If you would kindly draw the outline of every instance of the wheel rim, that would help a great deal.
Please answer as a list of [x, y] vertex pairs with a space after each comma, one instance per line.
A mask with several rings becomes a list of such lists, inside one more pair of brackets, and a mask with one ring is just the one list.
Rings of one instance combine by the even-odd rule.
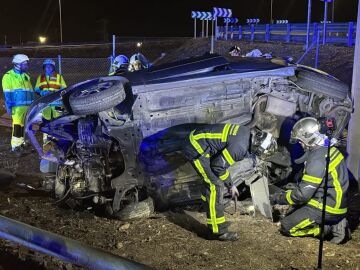
[[105, 91], [112, 87], [114, 84], [114, 83], [110, 81], [108, 82], [102, 82], [98, 83], [98, 84], [86, 89], [84, 89], [74, 94], [73, 97], [87, 97], [91, 95]]

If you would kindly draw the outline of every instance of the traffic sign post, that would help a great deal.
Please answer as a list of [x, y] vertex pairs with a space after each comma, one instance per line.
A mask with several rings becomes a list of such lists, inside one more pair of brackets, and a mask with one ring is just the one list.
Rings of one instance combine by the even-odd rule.
[[208, 20], [213, 20], [213, 16], [211, 12], [191, 11], [191, 16], [194, 20], [194, 38], [197, 38], [197, 34], [196, 30], [197, 26], [197, 19], [201, 20], [202, 22], [202, 29], [201, 36], [204, 37], [205, 35], [205, 19], [207, 22], [207, 29], [208, 27]]
[[324, 18], [323, 22], [324, 20], [323, 27], [323, 45], [327, 44], [326, 43], [327, 31], [327, 19], [328, 7], [328, 3], [332, 3], [333, 0], [320, 0], [324, 2]]

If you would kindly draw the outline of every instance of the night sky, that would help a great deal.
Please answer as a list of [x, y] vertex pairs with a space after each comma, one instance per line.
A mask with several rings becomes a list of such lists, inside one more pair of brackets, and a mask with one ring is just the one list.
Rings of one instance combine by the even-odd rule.
[[[191, 10], [211, 11], [213, 6], [232, 8], [234, 16], [240, 19], [244, 23], [247, 18], [260, 18], [264, 23], [268, 23], [270, 19], [270, 0], [184, 0], [131, 0], [62, 0], [63, 18], [63, 28], [64, 42], [77, 41], [99, 41], [109, 38], [112, 33], [122, 36], [154, 36], [158, 37], [167, 36], [193, 36], [193, 21], [190, 16]], [[37, 37], [41, 34], [49, 37], [52, 42], [59, 42], [59, 19], [58, 0], [17, 0], [15, 1], [2, 1], [0, 9], [0, 44], [4, 44], [4, 35], [6, 35], [8, 43], [19, 43], [20, 39], [24, 41], [37, 41]], [[307, 0], [274, 0], [274, 19], [287, 19], [291, 22], [306, 22]], [[358, 0], [336, 0], [335, 22], [356, 21]], [[313, 21], [322, 21], [323, 13], [323, 3], [318, 0], [313, 0]]]

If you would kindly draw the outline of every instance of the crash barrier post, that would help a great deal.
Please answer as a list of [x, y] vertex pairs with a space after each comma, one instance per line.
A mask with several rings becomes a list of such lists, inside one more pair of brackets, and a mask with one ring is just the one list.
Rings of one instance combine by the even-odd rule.
[[[290, 24], [271, 24], [267, 25], [263, 24], [253, 24], [240, 26], [229, 30], [234, 33], [229, 33], [228, 37], [231, 39], [247, 40], [254, 41], [278, 41], [300, 43], [306, 43], [307, 38], [308, 27], [306, 23], [294, 23]], [[347, 23], [328, 23], [326, 29], [326, 38], [325, 36], [326, 43], [335, 44], [342, 44], [350, 46], [354, 46], [354, 36], [357, 23], [349, 22]], [[323, 23], [312, 23], [309, 28], [309, 34], [312, 34], [315, 41], [317, 37], [316, 32], [319, 27], [323, 28]], [[226, 27], [219, 26], [215, 29], [218, 38], [226, 39]], [[236, 30], [241, 28], [243, 32], [238, 31]], [[309, 44], [311, 41], [311, 37], [309, 37]], [[320, 37], [324, 38], [324, 35]]]
[[26, 247], [45, 254], [56, 257], [62, 260], [84, 267], [88, 269], [97, 270], [145, 270], [150, 268], [144, 265], [112, 254], [83, 244], [79, 242], [63, 236], [40, 229], [0, 215], [0, 237], [7, 240], [15, 242]]
[[270, 24], [266, 24], [266, 30], [265, 37], [265, 41], [268, 42], [270, 41]]
[[353, 33], [354, 35], [354, 23], [352, 22], [350, 22], [348, 26], [348, 45], [349, 47], [353, 46], [354, 42]]
[[286, 41], [288, 44], [291, 40], [291, 24], [287, 24], [287, 30], [286, 37]]
[[255, 25], [251, 25], [251, 41], [254, 41], [255, 37]]
[[243, 37], [243, 29], [241, 25], [239, 27], [239, 31], [238, 29], [239, 33], [239, 39], [240, 41]]

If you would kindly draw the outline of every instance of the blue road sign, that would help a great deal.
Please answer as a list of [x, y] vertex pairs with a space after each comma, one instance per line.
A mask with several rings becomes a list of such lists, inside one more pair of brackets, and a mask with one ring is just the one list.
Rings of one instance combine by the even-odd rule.
[[256, 24], [260, 22], [260, 19], [256, 18], [258, 19], [248, 19], [245, 21], [249, 24]]
[[224, 8], [220, 8], [214, 7], [213, 12], [214, 17], [232, 17], [232, 10], [230, 9]]
[[239, 21], [239, 19], [237, 18], [224, 18], [224, 23], [228, 23], [237, 24]]
[[210, 12], [193, 11], [191, 12], [191, 16], [193, 19], [208, 20], [213, 20], [213, 14]]

